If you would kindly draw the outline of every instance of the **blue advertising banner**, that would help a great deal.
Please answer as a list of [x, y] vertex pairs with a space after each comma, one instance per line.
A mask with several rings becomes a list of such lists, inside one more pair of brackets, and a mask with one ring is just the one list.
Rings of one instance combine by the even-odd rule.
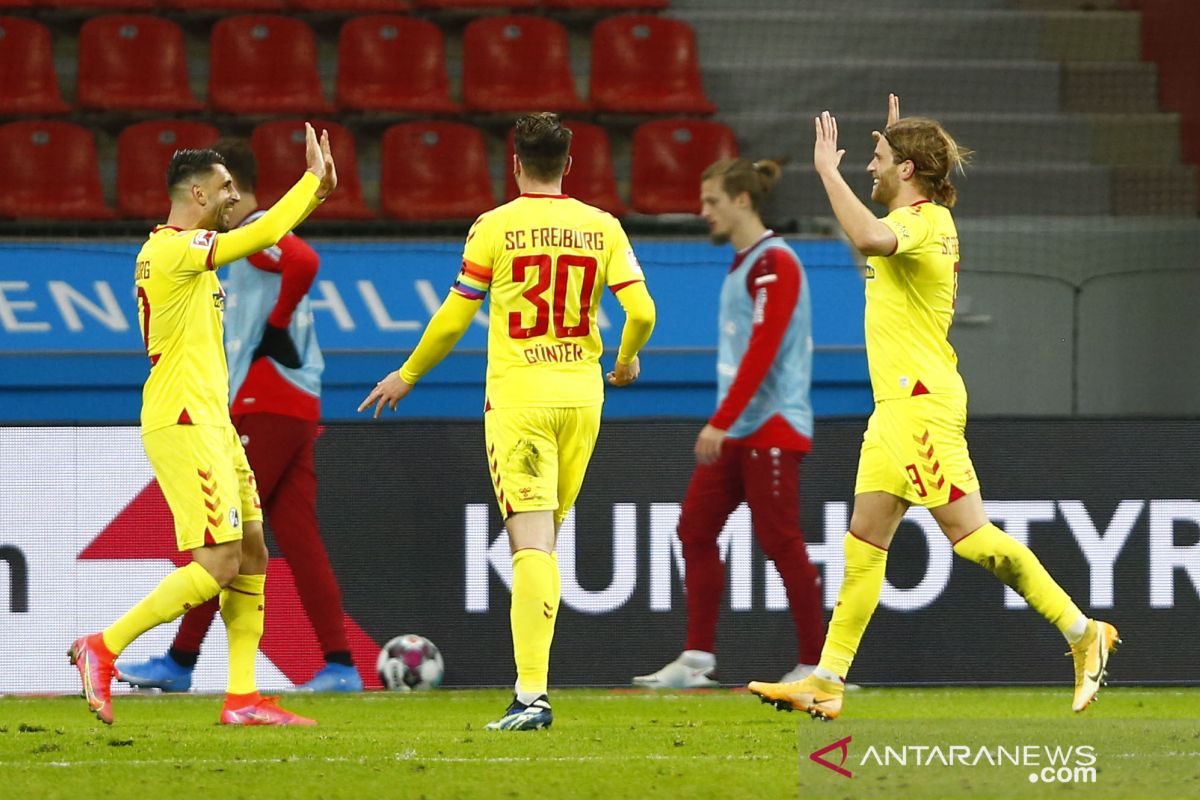
[[[132, 266], [140, 242], [44, 243], [0, 244], [0, 420], [115, 421], [136, 419], [147, 364], [136, 319]], [[315, 242], [322, 266], [310, 294], [318, 336], [327, 358], [323, 412], [330, 419], [354, 418], [357, 401], [379, 377], [397, 366], [412, 348], [455, 277], [462, 252], [459, 241], [353, 242]], [[733, 251], [700, 241], [648, 241], [634, 243], [658, 307], [658, 325], [643, 361], [643, 379], [635, 392], [610, 392], [609, 414], [638, 416], [704, 416], [712, 410], [714, 392], [717, 295]], [[814, 398], [819, 415], [863, 413], [871, 407], [863, 348], [862, 281], [849, 249], [840, 241], [792, 241], [805, 265], [813, 298], [815, 361]], [[406, 417], [474, 417], [481, 408], [487, 321], [482, 312], [453, 353], [404, 404]], [[599, 323], [610, 347], [616, 346], [623, 315], [616, 298], [605, 292]]]

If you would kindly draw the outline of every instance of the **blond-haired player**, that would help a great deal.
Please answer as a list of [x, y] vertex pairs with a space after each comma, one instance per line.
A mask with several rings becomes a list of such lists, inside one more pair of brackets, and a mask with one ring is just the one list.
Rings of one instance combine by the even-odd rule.
[[326, 131], [320, 137], [306, 124], [307, 172], [276, 204], [253, 223], [228, 232], [230, 213], [240, 198], [222, 157], [213, 150], [179, 150], [173, 155], [166, 174], [171, 207], [166, 224], [155, 228], [136, 257], [135, 276], [140, 327], [151, 366], [143, 391], [141, 426], [145, 451], [173, 515], [179, 550], [192, 552], [192, 562], [172, 572], [144, 599], [102, 632], [82, 637], [71, 646], [68, 657], [78, 669], [88, 705], [101, 721], [112, 724], [111, 684], [116, 657], [142, 633], [218, 596], [229, 643], [229, 678], [220, 723], [240, 725], [315, 724], [258, 694], [253, 666], [263, 628], [267, 557], [255, 480], [229, 415], [227, 366], [223, 342], [224, 295], [215, 270], [275, 244], [319, 205], [337, 186], [336, 172]]
[[607, 382], [618, 387], [632, 383], [639, 375], [638, 354], [652, 331], [656, 313], [641, 270], [621, 224], [607, 213], [563, 195], [560, 181], [570, 166], [571, 131], [552, 113], [527, 114], [516, 122], [513, 168], [521, 196], [479, 217], [468, 232], [459, 278], [405, 365], [379, 382], [359, 407], [359, 412], [374, 405], [377, 418], [385, 405], [392, 408], [454, 347], [490, 291], [488, 359], [484, 413], [487, 460], [513, 555], [511, 622], [517, 674], [516, 696], [503, 716], [486, 727], [493, 730], [534, 730], [550, 726], [553, 718], [547, 694], [549, 654], [560, 597], [560, 580], [554, 550], [558, 529], [578, 495], [599, 430], [604, 384], [599, 361], [603, 349], [596, 318], [601, 293], [607, 285], [627, 313], [618, 355]]
[[950, 174], [970, 156], [936, 121], [920, 118], [900, 119], [898, 97], [890, 95], [887, 127], [874, 135], [876, 148], [867, 169], [874, 178], [871, 199], [887, 208], [888, 214], [880, 220], [856, 197], [838, 170], [845, 151], [837, 148], [837, 121], [826, 111], [815, 122], [814, 163], [835, 214], [853, 245], [867, 256], [865, 324], [868, 362], [875, 404], [862, 444], [850, 528], [844, 539], [845, 563], [843, 580], [818, 667], [807, 679], [789, 683], [749, 683], [750, 691], [778, 707], [805, 711], [816, 717], [832, 719], [841, 713], [845, 678], [880, 596], [889, 545], [910, 504], [927, 507], [959, 555], [981, 565], [1017, 592], [1064, 635], [1071, 648], [1075, 669], [1074, 712], [1083, 711], [1100, 689], [1109, 655], [1119, 640], [1114, 626], [1086, 618], [1028, 548], [988, 521], [965, 439], [967, 396], [947, 334], [953, 318], [959, 259], [958, 235], [950, 212], [957, 198]]

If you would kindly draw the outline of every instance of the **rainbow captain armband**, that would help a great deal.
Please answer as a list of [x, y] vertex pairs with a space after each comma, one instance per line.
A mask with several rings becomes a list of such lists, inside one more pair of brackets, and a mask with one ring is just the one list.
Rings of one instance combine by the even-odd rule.
[[492, 278], [492, 269], [464, 260], [459, 274], [455, 283], [451, 288], [452, 291], [470, 300], [481, 301], [486, 297]]

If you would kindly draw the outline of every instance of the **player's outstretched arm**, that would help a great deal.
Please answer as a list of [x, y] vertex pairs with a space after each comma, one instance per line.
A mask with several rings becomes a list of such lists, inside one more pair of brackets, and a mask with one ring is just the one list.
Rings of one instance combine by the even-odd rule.
[[815, 121], [814, 166], [823, 184], [835, 215], [854, 247], [865, 255], [889, 255], [895, 250], [896, 244], [895, 236], [889, 228], [877, 219], [868, 207], [856, 197], [853, 191], [840, 173], [840, 163], [846, 151], [837, 148], [837, 120], [826, 110]]
[[608, 383], [617, 387], [627, 386], [632, 383], [639, 377], [640, 369], [639, 351], [644, 347], [652, 332], [656, 321], [656, 307], [643, 281], [636, 281], [621, 288], [616, 294], [617, 298], [626, 314], [619, 351], [614, 369], [606, 375]]
[[307, 217], [336, 186], [337, 178], [327, 131], [322, 131], [319, 141], [312, 126], [305, 123], [307, 170], [293, 187], [260, 217], [250, 224], [227, 233], [218, 234], [213, 263], [218, 266], [230, 263], [272, 246]]
[[439, 363], [454, 347], [469, 327], [474, 316], [482, 304], [482, 300], [472, 300], [452, 291], [432, 318], [416, 348], [399, 370], [391, 373], [378, 383], [359, 406], [357, 410], [361, 412], [374, 405], [374, 418], [378, 418], [385, 405], [395, 412], [399, 402], [409, 393], [418, 380]]

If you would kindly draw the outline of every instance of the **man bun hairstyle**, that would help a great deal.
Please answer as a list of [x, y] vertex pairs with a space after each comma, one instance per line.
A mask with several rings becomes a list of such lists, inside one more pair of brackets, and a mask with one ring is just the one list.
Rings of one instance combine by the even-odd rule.
[[173, 154], [168, 166], [166, 179], [168, 194], [173, 197], [186, 185], [193, 183], [197, 177], [209, 175], [215, 165], [225, 165], [225, 159], [215, 149], [207, 148], [205, 149], [179, 149]]
[[257, 184], [257, 161], [249, 140], [241, 137], [222, 137], [213, 147], [222, 157], [226, 166], [240, 191], [255, 193]]
[[514, 136], [514, 149], [525, 173], [535, 181], [553, 181], [561, 177], [566, 167], [572, 139], [572, 131], [562, 125], [559, 115], [549, 112], [526, 114], [516, 121]]
[[957, 190], [950, 177], [953, 170], [963, 173], [973, 154], [969, 149], [959, 146], [951, 135], [935, 120], [918, 117], [907, 117], [899, 120], [888, 127], [883, 134], [893, 151], [894, 163], [899, 164], [907, 160], [914, 164], [914, 177], [931, 199], [951, 209], [957, 201]]
[[734, 198], [744, 192], [749, 193], [753, 209], [761, 216], [770, 193], [782, 176], [782, 160], [763, 159], [752, 162], [745, 158], [731, 158], [719, 160], [706, 168], [701, 177], [702, 181], [720, 177], [722, 189], [729, 197]]

